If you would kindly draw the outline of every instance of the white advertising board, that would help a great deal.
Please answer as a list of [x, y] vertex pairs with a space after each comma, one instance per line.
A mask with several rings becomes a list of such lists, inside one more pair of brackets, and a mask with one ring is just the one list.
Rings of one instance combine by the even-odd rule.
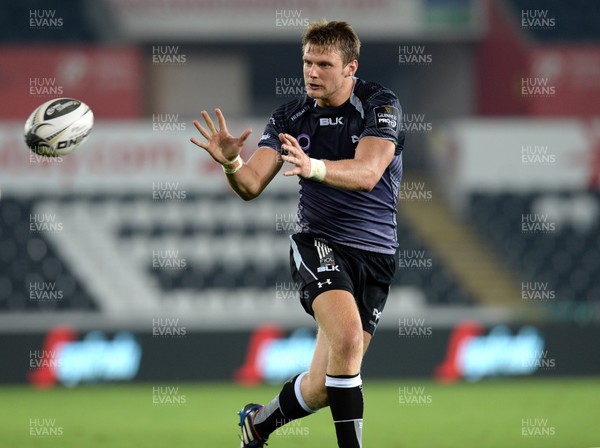
[[436, 178], [441, 182], [448, 197], [457, 209], [462, 209], [469, 193], [478, 192], [522, 192], [572, 190], [579, 191], [598, 189], [600, 182], [600, 120], [585, 121], [573, 119], [477, 119], [453, 121], [435, 136], [432, 151], [437, 171]]

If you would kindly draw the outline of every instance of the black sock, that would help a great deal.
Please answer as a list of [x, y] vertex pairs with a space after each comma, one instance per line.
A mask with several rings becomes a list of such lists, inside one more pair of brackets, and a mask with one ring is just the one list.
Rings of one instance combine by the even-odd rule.
[[300, 390], [300, 386], [302, 378], [308, 371], [294, 377], [285, 383], [280, 393], [257, 414], [254, 422], [254, 426], [261, 438], [265, 439], [278, 428], [288, 423], [293, 420], [304, 417], [313, 413], [303, 399]]
[[329, 403], [335, 426], [338, 443], [339, 448], [362, 448], [362, 430], [364, 403], [362, 389], [362, 380], [359, 373], [356, 375], [341, 375], [337, 376], [331, 375], [326, 375], [326, 386]]

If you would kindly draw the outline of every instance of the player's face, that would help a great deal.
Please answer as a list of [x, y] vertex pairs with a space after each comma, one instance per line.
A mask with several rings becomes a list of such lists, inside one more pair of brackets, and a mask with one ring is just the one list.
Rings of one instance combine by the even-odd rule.
[[303, 56], [303, 70], [305, 85], [308, 96], [317, 100], [318, 105], [324, 107], [333, 107], [343, 104], [350, 96], [353, 86], [353, 76], [357, 67], [357, 60], [353, 61], [348, 64], [344, 65], [339, 51], [306, 45]]

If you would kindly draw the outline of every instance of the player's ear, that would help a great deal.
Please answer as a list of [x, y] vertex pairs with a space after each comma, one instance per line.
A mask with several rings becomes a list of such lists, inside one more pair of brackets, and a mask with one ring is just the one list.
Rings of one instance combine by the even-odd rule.
[[346, 76], [354, 76], [358, 68], [358, 62], [356, 59], [347, 64], [346, 68], [347, 72], [346, 71]]

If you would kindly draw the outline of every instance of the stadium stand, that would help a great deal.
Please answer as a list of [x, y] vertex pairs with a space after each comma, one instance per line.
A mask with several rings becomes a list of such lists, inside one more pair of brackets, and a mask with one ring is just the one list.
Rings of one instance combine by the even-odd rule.
[[[43, 199], [29, 200], [2, 197], [0, 235], [0, 258], [2, 266], [0, 270], [0, 311], [22, 311], [75, 310], [90, 311], [97, 310], [97, 307], [81, 282], [70, 271], [67, 265], [46, 237], [43, 223], [35, 224], [36, 204]], [[42, 283], [54, 285], [46, 292], [51, 295], [52, 290], [59, 294], [56, 298], [36, 296], [36, 287]], [[49, 225], [55, 224], [60, 227], [60, 223], [45, 223], [47, 231]], [[61, 201], [70, 201], [69, 197], [62, 197]]]
[[[552, 204], [545, 204], [540, 201], [549, 196], [547, 191], [526, 194], [502, 193], [497, 194], [481, 193], [473, 194], [470, 201], [469, 216], [482, 236], [486, 238], [498, 254], [509, 262], [514, 271], [519, 273], [522, 282], [543, 284], [546, 291], [558, 301], [597, 302], [600, 298], [600, 259], [597, 254], [600, 249], [600, 225], [594, 216], [594, 212], [600, 209], [600, 197], [599, 193], [562, 192], [555, 194]], [[546, 221], [546, 226], [541, 225], [532, 232], [522, 228], [523, 217], [536, 216], [543, 217], [538, 221]], [[569, 201], [578, 200], [561, 215], [557, 215], [560, 206], [556, 198]], [[566, 214], [568, 220], [560, 218]]]
[[[146, 271], [138, 274], [154, 280], [148, 282], [159, 296], [183, 290], [192, 291], [198, 301], [212, 291], [231, 290], [263, 290], [263, 295], [271, 295], [276, 284], [290, 283], [288, 235], [292, 232], [297, 198], [295, 194], [266, 194], [253, 204], [251, 214], [239, 199], [223, 193], [189, 193], [183, 202], [157, 202], [146, 196], [127, 195], [115, 196], [108, 195], [40, 197], [32, 200], [3, 198], [0, 256], [6, 267], [0, 280], [0, 309], [8, 312], [51, 308], [55, 310], [99, 310], [98, 300], [83, 285], [90, 284], [73, 271], [79, 257], [84, 257], [91, 241], [100, 237], [69, 232], [68, 239], [88, 238], [88, 242], [74, 241], [80, 253], [67, 259], [68, 249], [62, 248], [62, 253], [54, 249], [56, 229], [40, 226], [41, 231], [30, 231], [30, 224], [46, 203], [51, 202], [56, 226], [69, 226], [78, 219], [70, 210], [76, 207], [98, 223], [115, 222], [116, 235], [112, 243], [119, 254], [127, 254], [127, 258]], [[398, 217], [398, 234], [401, 245], [398, 272], [393, 284], [421, 288], [430, 304], [470, 304], [472, 300], [447, 268], [423, 242], [400, 213]], [[35, 301], [30, 298], [31, 284], [37, 282], [56, 282], [55, 289], [62, 292], [63, 300], [51, 301]], [[167, 259], [167, 266], [157, 266], [152, 248], [158, 249], [158, 258]], [[99, 277], [106, 273], [98, 261]], [[118, 285], [117, 273], [111, 281]]]
[[[289, 282], [288, 236], [297, 199], [295, 194], [270, 192], [254, 202], [251, 209], [228, 193], [189, 191], [185, 201], [159, 202], [139, 193], [115, 195], [104, 192], [92, 195], [71, 194], [41, 195], [32, 198], [3, 194], [0, 212], [0, 311], [68, 310], [101, 311], [103, 301], [119, 301], [108, 294], [99, 300], [98, 291], [121, 291], [126, 298], [128, 275], [133, 271], [157, 297], [170, 297], [182, 293], [200, 300], [241, 289], [253, 292], [248, 296], [271, 295], [275, 284]], [[477, 193], [471, 196], [467, 222], [463, 229], [467, 233], [474, 227], [485, 242], [471, 258], [477, 263], [490, 248], [511, 275], [525, 282], [547, 282], [559, 301], [597, 301], [600, 296], [600, 260], [597, 256], [600, 244], [598, 223], [579, 226], [569, 222], [548, 233], [520, 232], [523, 215], [537, 213], [536, 204], [545, 196], [541, 193]], [[481, 298], [484, 293], [472, 286], [477, 270], [464, 277], [457, 269], [467, 272], [472, 268], [457, 268], [443, 253], [434, 236], [427, 236], [412, 213], [410, 201], [401, 205], [398, 217], [399, 268], [394, 282], [395, 286], [412, 286], [423, 292], [428, 305], [472, 305], [495, 302]], [[66, 42], [95, 43], [109, 41], [98, 34], [82, 2], [70, 1], [55, 5], [67, 26], [58, 30], [40, 30], [34, 33], [9, 17], [27, 17], [28, 10], [53, 8], [47, 2], [33, 1], [4, 5], [7, 14], [0, 16], [0, 39], [6, 43]], [[552, 30], [534, 28], [517, 33], [523, 47], [529, 40], [546, 42], [598, 40], [600, 7], [581, 0], [566, 3], [555, 0], [543, 4], [552, 17], [560, 18], [560, 23]], [[440, 104], [449, 104], [448, 108], [426, 118], [441, 123], [456, 113], [469, 115], [471, 98], [467, 95], [461, 104], [433, 95], [421, 104], [411, 98], [409, 90], [424, 77], [425, 67], [397, 67], [398, 41], [380, 43], [367, 42], [376, 52], [377, 61], [363, 64], [362, 73], [378, 73], [382, 56], [394, 62], [387, 75], [405, 91], [401, 97], [407, 111], [434, 110]], [[113, 233], [114, 239], [105, 241], [80, 229], [67, 237], [75, 239], [69, 249], [57, 250], [56, 234], [30, 231], [31, 217], [40, 212], [49, 200], [75, 224], [91, 221]], [[255, 58], [259, 52], [266, 58], [261, 42], [253, 46], [241, 41], [240, 46], [257, 67], [252, 71], [249, 94], [255, 101], [258, 96], [266, 103], [252, 113], [261, 114], [283, 100], [274, 93], [274, 75], [259, 80], [258, 74], [264, 70], [263, 60]], [[65, 294], [62, 300], [31, 301], [31, 285], [39, 282], [56, 282], [55, 289]], [[518, 24], [521, 10], [541, 7], [528, 0], [507, 0], [499, 3], [510, 12], [512, 24]], [[81, 261], [91, 252], [111, 275], [101, 279], [81, 270]], [[179, 251], [176, 257], [162, 256], [180, 264], [171, 268], [157, 268], [152, 253], [153, 247]], [[446, 71], [441, 56], [434, 52], [435, 70], [428, 71], [427, 92], [435, 85], [440, 85]], [[194, 51], [230, 51], [231, 43], [195, 43], [185, 47], [191, 57]], [[150, 73], [154, 68], [147, 57], [145, 68], [146, 97], [156, 96]], [[414, 134], [407, 141], [407, 161], [421, 150]], [[497, 109], [493, 100], [488, 114], [519, 115], [519, 109]], [[287, 58], [296, 58], [285, 42], [270, 42]], [[167, 110], [150, 110], [151, 99], [146, 101], [144, 115], [133, 118], [149, 121], [150, 115]], [[442, 240], [449, 228], [444, 218], [433, 231]], [[590, 193], [583, 209], [598, 206], [598, 193]], [[468, 62], [478, 59], [469, 45], [462, 47], [453, 42], [453, 50], [468, 48]], [[512, 89], [504, 76], [493, 78], [506, 89]], [[127, 254], [111, 265], [109, 254]], [[509, 98], [494, 86], [485, 90]], [[277, 230], [277, 215], [283, 216], [281, 230]], [[495, 53], [489, 52], [489, 59], [505, 60]], [[443, 83], [457, 84], [457, 74]], [[150, 54], [150, 43], [138, 44]], [[143, 306], [143, 298], [133, 298], [138, 306]], [[103, 250], [107, 257], [102, 258], [93, 250]], [[566, 198], [577, 194], [568, 192], [557, 195]], [[428, 52], [436, 47], [427, 45], [422, 50]], [[415, 168], [407, 162], [407, 174]], [[581, 8], [589, 12], [585, 15], [578, 13]], [[414, 78], [401, 78], [410, 72]]]

